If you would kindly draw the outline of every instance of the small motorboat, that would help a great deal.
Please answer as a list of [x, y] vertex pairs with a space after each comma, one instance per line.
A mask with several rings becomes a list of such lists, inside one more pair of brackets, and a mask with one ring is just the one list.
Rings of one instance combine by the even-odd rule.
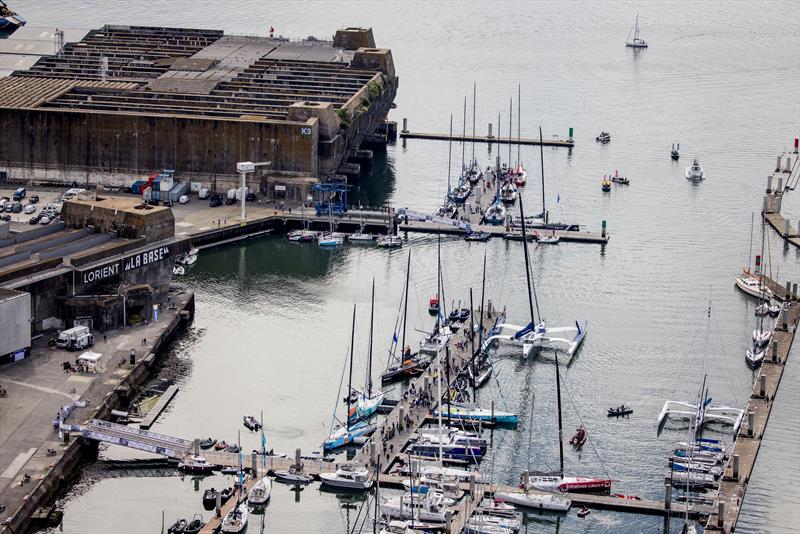
[[184, 275], [185, 273], [185, 268], [181, 265], [175, 265], [173, 268], [173, 275], [180, 276]]
[[277, 480], [281, 482], [293, 484], [307, 484], [313, 481], [313, 477], [303, 473], [293, 467], [288, 470], [274, 470], [273, 473]]
[[396, 235], [386, 235], [384, 236], [380, 236], [377, 241], [377, 248], [401, 248], [403, 243], [401, 237]]
[[353, 234], [348, 237], [348, 241], [356, 243], [373, 243], [377, 237], [374, 234], [358, 232]]
[[596, 141], [605, 144], [609, 142], [610, 142], [611, 137], [609, 132], [602, 131], [601, 134], [596, 137]]
[[244, 426], [253, 431], [257, 431], [261, 428], [261, 424], [255, 417], [248, 415], [243, 415], [243, 422]]
[[[521, 232], [508, 232], [503, 234], [503, 239], [510, 241], [523, 241], [523, 236]], [[530, 242], [535, 240], [535, 236], [531, 234], [526, 234], [526, 240]]]
[[458, 320], [462, 322], [466, 322], [469, 318], [471, 314], [469, 308], [461, 308], [458, 312]]
[[619, 175], [617, 170], [615, 170], [614, 174], [611, 178], [611, 181], [618, 184], [623, 185], [630, 185], [630, 181], [627, 177], [621, 176]]
[[641, 499], [640, 497], [633, 495], [624, 494], [620, 493], [614, 493], [609, 496], [616, 498], [640, 501]]
[[773, 303], [769, 305], [768, 310], [768, 315], [773, 318], [777, 318], [780, 313], [782, 308], [779, 304], [773, 302]]
[[7, 5], [4, 1], [0, 0], [0, 40], [8, 37], [18, 29], [27, 23], [26, 19], [7, 7]]
[[224, 450], [224, 452], [233, 453], [238, 453], [241, 451], [241, 447], [239, 445], [235, 444], [229, 444]]
[[605, 175], [601, 183], [601, 188], [603, 192], [611, 192], [611, 186], [612, 188], [611, 182]]
[[220, 451], [225, 450], [228, 446], [228, 444], [223, 440], [224, 441], [219, 441], [213, 445], [214, 450], [216, 450]]
[[182, 461], [177, 465], [178, 470], [188, 473], [199, 474], [211, 474], [215, 468], [214, 464], [210, 464], [203, 456], [191, 456], [189, 460]]
[[484, 242], [489, 241], [492, 237], [490, 233], [486, 232], [469, 232], [465, 237], [465, 241]]
[[586, 517], [590, 512], [589, 508], [588, 508], [584, 506], [577, 512], [577, 516], [580, 517]]
[[367, 470], [362, 468], [350, 465], [343, 466], [334, 473], [320, 473], [320, 477], [322, 484], [336, 488], [352, 490], [367, 490], [372, 487], [373, 481], [369, 478], [369, 474]]
[[195, 514], [192, 519], [187, 525], [184, 530], [184, 534], [198, 534], [202, 529], [205, 525], [201, 514]]
[[766, 347], [770, 342], [772, 338], [773, 334], [773, 330], [764, 329], [763, 326], [754, 330], [752, 334], [752, 339], [755, 346], [762, 347]]
[[184, 534], [187, 526], [189, 522], [184, 518], [182, 518], [177, 520], [168, 528], [167, 532], [170, 534]]
[[230, 466], [226, 466], [222, 468], [221, 467], [220, 473], [224, 475], [233, 475], [238, 476], [240, 472], [238, 468], [239, 467]]
[[200, 448], [205, 450], [209, 449], [214, 446], [217, 442], [217, 440], [210, 437], [199, 442], [199, 446]]
[[625, 416], [629, 415], [633, 413], [633, 409], [630, 407], [623, 404], [617, 407], [612, 407], [608, 408], [608, 414], [607, 412], [608, 417], [616, 417]]
[[220, 494], [220, 504], [224, 505], [233, 494], [234, 491], [232, 487], [226, 488], [221, 491], [217, 491], [213, 487], [204, 491], [202, 503], [205, 510], [210, 511], [214, 509], [216, 505], [217, 494]]
[[292, 242], [312, 242], [316, 240], [318, 233], [313, 231], [307, 230], [295, 230], [288, 233], [287, 236], [288, 240]]
[[539, 235], [537, 233], [536, 239], [537, 243], [542, 244], [559, 244], [560, 240], [560, 237], [553, 234], [549, 236]]
[[702, 167], [699, 163], [697, 158], [695, 158], [692, 165], [686, 168], [685, 175], [687, 179], [694, 181], [699, 181], [704, 179], [705, 177], [704, 171]]
[[440, 309], [440, 305], [439, 298], [437, 297], [432, 297], [429, 301], [429, 314], [433, 316], [439, 315], [438, 314]]
[[176, 263], [177, 263], [186, 267], [189, 267], [195, 264], [198, 258], [197, 254], [191, 254], [187, 253], [180, 256], [176, 258]]
[[578, 429], [577, 427], [575, 434], [571, 438], [569, 442], [575, 449], [579, 449], [587, 442], [588, 434], [582, 424]]
[[680, 155], [679, 152], [680, 148], [680, 144], [678, 143], [676, 149], [676, 144], [673, 143], [672, 148], [670, 155], [672, 160], [676, 161], [679, 160]]

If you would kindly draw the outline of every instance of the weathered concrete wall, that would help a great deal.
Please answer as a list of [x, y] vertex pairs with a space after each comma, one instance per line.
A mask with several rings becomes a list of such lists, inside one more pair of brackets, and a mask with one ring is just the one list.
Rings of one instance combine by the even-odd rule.
[[[179, 173], [193, 173], [233, 175], [238, 161], [272, 161], [271, 171], [317, 175], [317, 152], [318, 132], [315, 123], [275, 122], [255, 120], [215, 119], [135, 115], [120, 113], [90, 113], [36, 109], [0, 109], [0, 129], [4, 134], [4, 142], [0, 144], [0, 168], [40, 170], [48, 171], [60, 181], [86, 183], [92, 174], [100, 176], [117, 173], [143, 175], [165, 168], [175, 169]], [[83, 179], [76, 179], [76, 172], [83, 172]]]
[[105, 233], [118, 232], [121, 237], [134, 238], [145, 237], [148, 242], [154, 242], [174, 236], [174, 216], [171, 210], [165, 207], [137, 210], [121, 210], [102, 207], [102, 199], [90, 205], [77, 202], [68, 201], [64, 203], [61, 214], [61, 218], [68, 227], [75, 228], [94, 227], [97, 232]]

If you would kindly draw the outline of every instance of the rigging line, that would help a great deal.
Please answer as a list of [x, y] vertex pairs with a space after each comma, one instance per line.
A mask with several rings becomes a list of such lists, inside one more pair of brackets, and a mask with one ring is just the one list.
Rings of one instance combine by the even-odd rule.
[[[730, 373], [724, 367], [724, 378], [729, 390], [738, 405], [742, 405], [744, 403], [739, 388], [737, 388]], [[719, 353], [726, 354], [724, 353], [730, 352], [726, 349], [720, 334], [720, 331], [716, 316], [715, 315], [712, 319], [715, 328], [715, 332], [717, 339], [719, 342]]]
[[392, 360], [399, 361], [399, 360], [395, 355], [396, 348], [396, 344], [394, 340], [398, 333], [399, 325], [403, 303], [403, 296], [405, 292], [405, 288], [402, 289], [399, 301], [397, 312], [395, 320], [395, 324], [393, 330], [393, 334], [387, 354], [387, 360], [386, 369], [390, 366]]
[[334, 421], [338, 421], [338, 418], [336, 417], [336, 413], [339, 403], [339, 399], [341, 394], [341, 390], [343, 383], [347, 359], [349, 358], [349, 345], [346, 352], [345, 365], [342, 366], [342, 373], [340, 379], [340, 383], [337, 392], [336, 401], [334, 405], [330, 427], [330, 431], [329, 436], [333, 431], [334, 426]]
[[[567, 394], [567, 396], [573, 409], [577, 415], [582, 426], [586, 429], [583, 419], [572, 396], [565, 375], [561, 378], [563, 389]], [[611, 478], [608, 471], [605, 466], [603, 461], [595, 447], [592, 439], [587, 439], [593, 452], [599, 461], [604, 473], [607, 478]]]

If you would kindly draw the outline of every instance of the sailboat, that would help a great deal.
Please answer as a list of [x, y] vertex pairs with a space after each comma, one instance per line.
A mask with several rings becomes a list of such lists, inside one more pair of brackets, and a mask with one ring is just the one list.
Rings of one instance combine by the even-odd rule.
[[668, 417], [673, 417], [693, 420], [693, 426], [695, 430], [695, 435], [699, 435], [704, 425], [708, 422], [718, 422], [733, 426], [733, 434], [737, 436], [744, 414], [744, 410], [726, 406], [710, 406], [711, 400], [708, 396], [708, 390], [707, 386], [708, 376], [706, 368], [708, 352], [711, 315], [711, 304], [710, 301], [707, 310], [706, 337], [703, 361], [703, 376], [697, 402], [666, 401], [658, 418], [657, 422], [659, 434]]
[[[647, 42], [640, 38], [640, 34], [638, 22], [638, 12], [635, 19], [635, 23], [633, 27], [629, 33], [626, 39], [626, 47], [635, 48], [647, 48], [648, 46]], [[633, 40], [630, 40], [631, 34], [633, 32]]]
[[220, 531], [225, 534], [237, 534], [245, 532], [247, 528], [248, 518], [248, 509], [246, 499], [241, 499], [241, 495], [244, 489], [244, 474], [242, 462], [242, 456], [240, 444], [240, 439], [238, 439], [237, 444], [239, 448], [239, 463], [237, 497], [237, 501], [236, 506], [227, 513], [222, 521]]
[[[429, 359], [419, 353], [412, 353], [410, 346], [406, 346], [406, 335], [410, 273], [410, 251], [409, 251], [405, 284], [401, 301], [402, 311], [398, 313], [398, 320], [396, 321], [389, 352], [386, 370], [381, 374], [381, 381], [383, 385], [402, 380], [421, 373]], [[397, 327], [400, 319], [402, 319], [401, 336], [398, 340]], [[399, 341], [401, 354], [397, 356], [398, 341]]]
[[[495, 501], [506, 502], [526, 508], [542, 509], [546, 510], [564, 512], [568, 511], [572, 502], [570, 498], [564, 495], [553, 493], [531, 493], [527, 484], [523, 486], [524, 493], [510, 492], [497, 492], [495, 495]], [[534, 398], [532, 398], [531, 404], [530, 417], [528, 423], [528, 468], [526, 473], [530, 473], [531, 469], [530, 465], [533, 419]]]
[[[767, 346], [772, 339], [773, 331], [764, 327], [764, 314], [758, 314], [756, 321], [757, 326], [752, 335], [752, 344], [747, 350], [745, 356], [746, 363], [752, 368], [758, 368], [763, 362]], [[762, 222], [762, 233], [761, 254], [757, 259], [757, 267], [760, 262], [759, 259], [764, 257], [765, 230], [766, 224]], [[760, 276], [759, 285], [762, 290], [759, 295], [759, 299], [763, 301], [769, 302], [769, 298], [765, 298], [763, 291], [764, 286], [763, 281], [763, 274], [759, 271]]]
[[330, 201], [328, 206], [329, 212], [329, 231], [318, 236], [318, 245], [322, 247], [335, 247], [343, 244], [345, 237], [344, 233], [334, 232], [333, 220], [332, 215]]
[[365, 380], [365, 388], [358, 396], [356, 400], [356, 405], [354, 414], [356, 419], [365, 420], [369, 418], [375, 413], [382, 403], [385, 396], [382, 391], [378, 391], [373, 394], [372, 369], [373, 343], [374, 310], [375, 292], [375, 281], [373, 277], [372, 289], [370, 323], [368, 353], [368, 362]]
[[531, 474], [530, 470], [527, 471], [527, 478], [523, 477], [522, 483], [524, 488], [532, 487], [540, 490], [566, 492], [610, 492], [612, 480], [605, 478], [570, 476], [564, 476], [563, 432], [562, 417], [560, 372], [557, 353], [556, 355], [555, 367], [557, 396], [558, 418], [559, 452], [560, 466], [558, 474]]
[[[504, 342], [521, 343], [523, 358], [527, 358], [532, 351], [538, 351], [542, 349], [564, 349], [570, 357], [576, 352], [584, 340], [588, 327], [588, 321], [584, 321], [583, 326], [576, 321], [574, 327], [548, 327], [540, 315], [540, 323], [536, 323], [534, 312], [534, 301], [535, 291], [530, 273], [530, 265], [523, 202], [520, 197], [520, 218], [522, 222], [522, 231], [529, 305], [531, 322], [525, 327], [507, 323], [498, 324], [493, 330], [493, 334], [486, 338], [482, 346], [482, 350], [486, 350], [494, 340]], [[538, 299], [535, 306], [538, 313]]]
[[349, 372], [347, 400], [347, 415], [345, 418], [345, 424], [339, 426], [332, 431], [328, 438], [323, 441], [323, 451], [331, 451], [350, 444], [362, 444], [366, 441], [368, 436], [376, 430], [376, 425], [367, 423], [367, 421], [361, 421], [351, 424], [349, 415], [351, 411], [351, 402], [353, 389], [352, 384], [353, 351], [354, 345], [355, 321], [356, 307], [354, 304], [351, 333], [351, 339], [349, 361]]

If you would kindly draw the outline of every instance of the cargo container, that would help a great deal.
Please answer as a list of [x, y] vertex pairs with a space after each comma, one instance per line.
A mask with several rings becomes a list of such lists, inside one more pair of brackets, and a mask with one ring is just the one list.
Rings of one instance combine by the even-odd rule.
[[168, 199], [174, 202], [178, 202], [181, 196], [187, 195], [188, 189], [188, 183], [177, 183], [168, 191]]
[[131, 188], [131, 192], [134, 194], [138, 195], [142, 194], [143, 190], [143, 186], [147, 184], [147, 182], [143, 180], [137, 180], [132, 184]]

